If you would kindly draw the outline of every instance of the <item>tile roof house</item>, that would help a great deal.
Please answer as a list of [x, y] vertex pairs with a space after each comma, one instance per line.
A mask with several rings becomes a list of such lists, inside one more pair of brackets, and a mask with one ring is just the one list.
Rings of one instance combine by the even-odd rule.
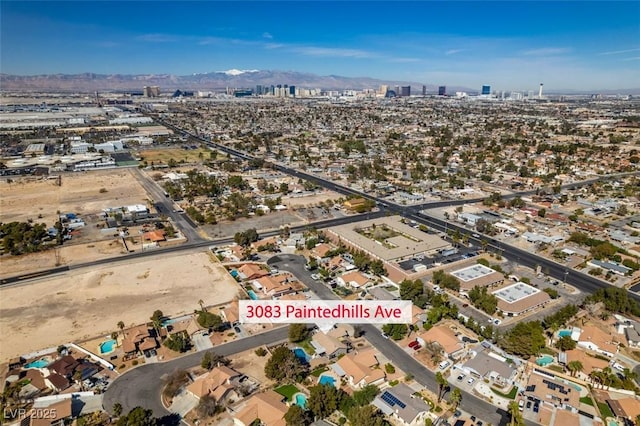
[[61, 375], [56, 373], [52, 373], [45, 378], [45, 382], [46, 386], [56, 392], [60, 392], [68, 388], [70, 384], [69, 380], [65, 377]]
[[338, 360], [332, 367], [335, 372], [342, 377], [346, 377], [350, 386], [357, 388], [372, 384], [379, 385], [385, 381], [386, 377], [383, 369], [379, 368], [379, 362], [373, 349], [366, 350], [347, 354]]
[[78, 360], [69, 355], [65, 355], [48, 365], [46, 368], [50, 374], [54, 374], [54, 373], [69, 379], [71, 378], [75, 370], [78, 366], [80, 364]]
[[207, 373], [197, 378], [194, 382], [187, 386], [187, 391], [199, 399], [206, 395], [210, 395], [219, 403], [227, 399], [237, 397], [234, 389], [239, 384], [239, 380], [242, 378], [242, 374], [226, 366], [217, 366]]
[[198, 323], [195, 317], [192, 316], [188, 319], [169, 324], [165, 327], [169, 335], [172, 335], [180, 333], [184, 334], [187, 336], [192, 336], [198, 332], [204, 329]]
[[615, 415], [622, 419], [628, 420], [632, 423], [636, 421], [637, 416], [640, 416], [640, 400], [633, 397], [626, 397], [628, 398], [616, 399], [618, 400], [607, 399], [606, 401]]
[[288, 406], [283, 401], [283, 396], [272, 390], [254, 395], [246, 401], [243, 407], [234, 413], [234, 425], [239, 426], [250, 426], [255, 420], [259, 419], [264, 426], [285, 426], [286, 422], [284, 416], [288, 410]]
[[611, 335], [592, 325], [588, 325], [583, 327], [579, 338], [578, 339], [577, 345], [607, 356], [612, 357], [618, 353], [618, 347], [617, 342], [613, 341]]
[[336, 278], [337, 283], [342, 286], [349, 286], [353, 288], [360, 288], [365, 286], [371, 283], [371, 279], [359, 271], [353, 271], [342, 275]]
[[372, 403], [375, 407], [379, 408], [383, 413], [393, 418], [403, 425], [412, 426], [424, 425], [427, 414], [430, 410], [430, 406], [420, 397], [414, 396], [415, 391], [404, 383], [401, 383], [395, 386], [385, 389], [381, 394], [376, 397]]
[[239, 304], [237, 300], [235, 300], [230, 303], [230, 305], [223, 308], [220, 312], [222, 317], [228, 322], [233, 325], [239, 321]]
[[[72, 398], [67, 398], [53, 403], [45, 407], [40, 406], [32, 408], [20, 422], [20, 426], [61, 426], [68, 423], [72, 417]], [[46, 416], [40, 413], [46, 413], [48, 414]]]
[[476, 356], [469, 360], [463, 365], [462, 369], [483, 378], [488, 378], [504, 384], [510, 381], [516, 371], [508, 364], [506, 359], [494, 353], [483, 351], [476, 353]]
[[576, 391], [572, 386], [533, 372], [529, 377], [524, 393], [527, 396], [553, 406], [568, 409], [578, 409], [580, 405], [580, 392]]
[[321, 243], [312, 249], [312, 255], [317, 259], [319, 263], [323, 263], [327, 262], [330, 258], [326, 255], [333, 249], [330, 245], [325, 243]]
[[143, 353], [158, 347], [155, 337], [151, 335], [148, 325], [144, 324], [124, 330], [124, 338], [122, 344], [122, 348], [126, 355], [137, 354], [141, 352]]
[[321, 331], [317, 331], [312, 337], [310, 344], [313, 346], [317, 354], [321, 356], [326, 356], [330, 359], [348, 353], [348, 346], [337, 338], [327, 334]]
[[269, 273], [256, 264], [247, 263], [240, 266], [237, 270], [242, 280], [252, 280], [266, 276]]
[[[564, 359], [566, 362], [566, 364], [573, 361], [579, 361], [583, 364], [583, 369], [581, 373], [577, 373], [580, 374], [589, 375], [592, 371], [597, 370], [601, 370], [605, 368], [609, 365], [609, 362], [589, 355], [583, 351], [579, 349], [572, 349], [564, 352]], [[562, 358], [560, 355], [558, 359]]]
[[461, 355], [464, 349], [464, 345], [450, 328], [442, 325], [432, 327], [428, 330], [420, 332], [417, 337], [417, 339], [422, 346], [429, 342], [434, 342], [441, 346], [444, 352], [445, 357], [455, 358]]

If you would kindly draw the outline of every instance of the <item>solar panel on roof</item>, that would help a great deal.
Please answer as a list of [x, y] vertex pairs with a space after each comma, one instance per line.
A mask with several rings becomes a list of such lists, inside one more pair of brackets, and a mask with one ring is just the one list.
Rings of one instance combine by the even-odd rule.
[[399, 407], [404, 409], [407, 405], [405, 404], [396, 397], [388, 392], [389, 391], [386, 391], [382, 394], [381, 399], [391, 406], [398, 405]]

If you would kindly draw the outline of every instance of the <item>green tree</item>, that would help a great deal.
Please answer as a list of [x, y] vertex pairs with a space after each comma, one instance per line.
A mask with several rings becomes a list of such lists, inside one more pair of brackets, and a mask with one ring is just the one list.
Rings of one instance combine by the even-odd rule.
[[539, 321], [531, 321], [529, 322], [519, 322], [501, 338], [499, 342], [505, 351], [518, 356], [527, 357], [538, 354], [545, 345], [545, 341], [544, 330]]
[[575, 349], [576, 345], [576, 342], [572, 340], [570, 336], [563, 336], [558, 339], [555, 346], [559, 349], [559, 350], [564, 351]]
[[118, 402], [116, 402], [113, 406], [113, 413], [115, 417], [120, 417], [120, 416], [122, 413], [123, 409], [122, 405]]
[[231, 364], [231, 360], [227, 358], [212, 351], [207, 351], [203, 356], [201, 362], [201, 367], [210, 370], [217, 366], [223, 365], [224, 366], [228, 366]]
[[578, 373], [583, 371], [584, 367], [581, 361], [575, 360], [574, 361], [570, 361], [567, 365], [567, 369], [571, 372], [571, 376], [575, 376], [577, 372]]
[[213, 396], [209, 395], [203, 395], [200, 399], [196, 407], [196, 411], [199, 417], [211, 417], [223, 411], [224, 411], [224, 407], [217, 403]]
[[306, 371], [306, 366], [304, 366], [291, 350], [285, 346], [279, 346], [273, 350], [272, 355], [267, 362], [265, 366], [265, 375], [269, 378], [279, 381], [289, 381], [300, 380]]
[[200, 326], [207, 329], [212, 328], [218, 331], [222, 328], [224, 324], [222, 319], [219, 315], [204, 311], [200, 311], [197, 317], [197, 321]]
[[124, 335], [124, 331], [125, 325], [123, 321], [119, 321], [117, 324], [118, 329], [119, 328], [122, 335], [123, 341], [125, 337]]
[[459, 405], [462, 399], [462, 394], [459, 388], [453, 388], [449, 396], [449, 401], [453, 406], [453, 410], [455, 411]]
[[311, 332], [307, 325], [299, 323], [294, 323], [289, 326], [289, 330], [288, 335], [290, 341], [295, 343], [296, 342], [300, 342], [308, 338]]
[[525, 424], [519, 409], [518, 403], [515, 401], [511, 401], [508, 407], [508, 411], [510, 418], [510, 426], [525, 426]]
[[308, 412], [296, 404], [292, 404], [289, 408], [287, 412], [284, 417], [285, 421], [288, 426], [305, 426], [309, 425], [312, 421], [311, 417]]
[[157, 420], [153, 416], [153, 411], [145, 409], [141, 407], [134, 407], [126, 416], [121, 416], [117, 422], [117, 426], [157, 426]]
[[379, 388], [374, 385], [367, 385], [359, 390], [354, 392], [352, 396], [355, 404], [359, 406], [364, 406], [370, 404], [375, 398], [379, 392]]
[[388, 424], [378, 409], [372, 405], [367, 405], [363, 406], [355, 406], [348, 410], [347, 417], [351, 425], [356, 426], [381, 426]]
[[383, 332], [390, 336], [394, 340], [400, 340], [406, 336], [408, 332], [408, 326], [405, 324], [385, 324], [382, 328]]
[[189, 338], [182, 333], [178, 333], [170, 336], [164, 343], [165, 346], [174, 351], [181, 353], [187, 351], [190, 347], [190, 343]]
[[329, 384], [324, 384], [322, 385], [317, 385], [310, 388], [310, 396], [307, 402], [307, 406], [316, 418], [321, 419], [328, 417], [337, 410], [346, 394], [342, 391]]
[[448, 385], [448, 382], [441, 372], [437, 372], [435, 377], [438, 388], [437, 403], [439, 404], [441, 400]]

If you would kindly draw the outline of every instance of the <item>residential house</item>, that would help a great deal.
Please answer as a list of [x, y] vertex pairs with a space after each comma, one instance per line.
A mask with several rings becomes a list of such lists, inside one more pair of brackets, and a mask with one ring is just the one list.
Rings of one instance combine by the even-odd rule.
[[325, 356], [331, 359], [335, 358], [348, 352], [349, 347], [338, 339], [321, 331], [317, 331], [312, 337], [311, 344], [314, 348], [316, 353], [321, 356]]
[[188, 319], [169, 324], [165, 326], [166, 329], [169, 336], [176, 334], [182, 333], [186, 337], [190, 337], [199, 332], [204, 330], [198, 323], [195, 317], [193, 316]]
[[335, 279], [337, 283], [342, 286], [348, 286], [354, 288], [360, 288], [372, 283], [371, 282], [370, 278], [365, 275], [359, 271], [354, 271], [343, 274]]
[[71, 380], [76, 368], [79, 366], [80, 362], [70, 355], [66, 355], [47, 365], [46, 370], [48, 371], [48, 375], [57, 374]]
[[146, 324], [144, 324], [124, 330], [124, 338], [122, 344], [123, 352], [129, 357], [141, 354], [141, 353], [146, 355], [151, 351], [157, 348], [158, 344], [154, 336], [152, 336], [149, 329]]
[[524, 393], [526, 396], [552, 406], [570, 410], [579, 408], [580, 402], [580, 392], [576, 390], [573, 386], [533, 372], [529, 377]]
[[615, 400], [609, 399], [605, 400], [613, 412], [619, 419], [623, 419], [630, 422], [631, 424], [635, 423], [637, 417], [640, 416], [640, 400], [635, 397], [628, 397]]
[[316, 258], [316, 259], [319, 264], [323, 264], [328, 262], [330, 258], [326, 255], [332, 251], [332, 247], [328, 244], [322, 243], [314, 247], [311, 251], [312, 256]]
[[364, 209], [366, 205], [366, 200], [363, 198], [352, 198], [354, 199], [346, 200], [343, 204], [343, 206], [348, 210], [352, 212], [357, 211], [361, 209]]
[[403, 425], [412, 426], [424, 425], [427, 414], [430, 410], [430, 406], [419, 396], [415, 396], [415, 391], [404, 383], [401, 383], [395, 386], [385, 389], [380, 395], [376, 397], [372, 403], [375, 407], [379, 408], [384, 414], [393, 418], [399, 423]]
[[255, 291], [260, 292], [268, 296], [277, 297], [289, 293], [296, 292], [305, 288], [299, 282], [295, 281], [290, 274], [280, 274], [275, 276], [271, 275], [265, 276], [252, 281], [251, 284]]
[[247, 263], [240, 266], [237, 270], [242, 281], [243, 280], [254, 280], [265, 276], [269, 274], [268, 272], [259, 265], [250, 263]]
[[332, 365], [333, 370], [341, 377], [346, 377], [349, 385], [355, 388], [360, 388], [372, 384], [379, 385], [385, 381], [386, 377], [383, 369], [379, 368], [379, 362], [373, 349], [369, 349], [363, 351], [350, 353], [340, 358], [337, 362]]
[[[37, 369], [29, 369], [24, 372], [21, 372], [20, 377], [21, 380], [28, 380], [30, 384], [36, 387], [41, 392], [42, 392], [48, 389], [53, 389], [49, 386], [46, 383], [44, 375]], [[68, 387], [68, 381], [67, 384]]]
[[194, 382], [187, 386], [187, 391], [198, 399], [208, 395], [213, 397], [217, 403], [222, 403], [229, 399], [233, 399], [238, 397], [234, 389], [239, 385], [242, 374], [226, 366], [217, 366], [207, 373], [197, 378]]
[[[72, 398], [65, 398], [67, 399], [58, 400], [46, 406], [36, 405], [28, 411], [24, 418], [22, 418], [19, 424], [22, 426], [62, 426], [66, 424], [70, 424], [72, 417]], [[43, 415], [42, 413], [46, 413], [48, 415]]]
[[631, 320], [627, 320], [618, 324], [618, 333], [624, 333], [628, 346], [636, 348], [640, 347], [640, 322]]
[[425, 331], [420, 332], [417, 336], [418, 342], [423, 346], [430, 342], [437, 343], [443, 350], [443, 355], [448, 358], [455, 359], [459, 357], [463, 354], [464, 348], [463, 344], [449, 327], [441, 325], [437, 325]]
[[515, 369], [507, 362], [506, 358], [492, 352], [480, 351], [472, 358], [465, 363], [462, 367], [463, 371], [484, 379], [484, 378], [492, 380], [504, 386], [510, 382], [514, 375]]
[[278, 243], [278, 238], [276, 237], [271, 237], [269, 238], [261, 239], [251, 244], [252, 248], [253, 248], [258, 251], [263, 251], [269, 247], [277, 247]]
[[65, 377], [57, 373], [53, 373], [48, 375], [45, 379], [45, 385], [49, 388], [55, 392], [61, 392], [66, 389], [70, 386], [70, 381]]
[[588, 325], [583, 328], [577, 343], [578, 347], [579, 346], [609, 357], [614, 357], [618, 352], [618, 347], [617, 342], [613, 341], [611, 335], [592, 325]]
[[268, 391], [254, 395], [246, 401], [242, 407], [233, 414], [234, 425], [239, 426], [248, 426], [258, 419], [264, 426], [285, 426], [286, 424], [284, 417], [289, 408], [283, 401], [283, 396], [272, 390]]
[[230, 305], [223, 308], [220, 312], [224, 320], [230, 324], [234, 325], [238, 323], [239, 319], [239, 304], [237, 300], [235, 300], [230, 303]]
[[583, 374], [587, 376], [594, 370], [601, 370], [605, 368], [609, 365], [608, 361], [596, 358], [579, 349], [572, 349], [559, 354], [558, 358], [561, 364], [567, 365], [573, 361], [578, 361], [582, 364], [583, 368], [579, 374]]
[[145, 241], [158, 242], [165, 241], [166, 239], [166, 231], [162, 230], [156, 230], [152, 231], [146, 232], [143, 234], [143, 238]]

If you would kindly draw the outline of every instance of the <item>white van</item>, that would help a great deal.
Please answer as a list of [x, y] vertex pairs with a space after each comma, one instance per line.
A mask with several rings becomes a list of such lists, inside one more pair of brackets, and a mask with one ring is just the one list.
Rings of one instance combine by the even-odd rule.
[[439, 367], [442, 371], [450, 365], [450, 362], [445, 360], [439, 363]]

